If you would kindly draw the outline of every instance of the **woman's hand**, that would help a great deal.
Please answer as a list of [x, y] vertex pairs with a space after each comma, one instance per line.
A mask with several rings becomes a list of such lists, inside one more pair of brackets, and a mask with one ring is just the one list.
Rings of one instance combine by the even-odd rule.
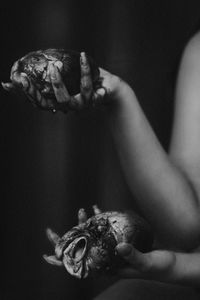
[[134, 248], [131, 244], [125, 243], [119, 243], [116, 248], [116, 252], [121, 256], [128, 262], [128, 266], [120, 270], [120, 275], [127, 277], [138, 277], [155, 279], [156, 276], [160, 279], [161, 274], [163, 276], [167, 274], [170, 269], [174, 267], [175, 261], [175, 257], [174, 253], [169, 251], [163, 250], [157, 250], [147, 253], [143, 253]]
[[82, 52], [80, 58], [81, 79], [80, 86], [80, 93], [74, 96], [70, 95], [67, 89], [67, 86], [63, 83], [61, 75], [58, 68], [52, 65], [50, 69], [50, 76], [56, 99], [58, 108], [66, 107], [67, 110], [80, 110], [85, 108], [92, 107], [96, 106], [96, 105], [105, 103], [110, 101], [107, 99], [114, 97], [117, 90], [119, 86], [120, 79], [116, 76], [100, 68], [100, 75], [99, 80], [97, 86], [93, 86], [92, 78], [91, 73], [90, 67], [86, 56], [84, 52]]
[[151, 252], [147, 253], [142, 253], [134, 248], [131, 244], [123, 243], [119, 243], [116, 248], [116, 252], [128, 262], [128, 266], [124, 268], [119, 271], [119, 276], [127, 278], [139, 278], [159, 281], [164, 282], [182, 284], [196, 287], [200, 285], [200, 255], [199, 250], [191, 253], [181, 253], [165, 250], [155, 250]]
[[80, 66], [81, 72], [80, 89], [80, 93], [74, 96], [70, 95], [62, 79], [60, 71], [62, 67], [62, 62], [55, 61], [57, 62], [49, 66], [49, 72], [50, 78], [55, 95], [55, 99], [48, 99], [42, 95], [28, 76], [24, 73], [18, 73], [18, 68], [17, 61], [13, 67], [12, 72], [13, 75], [11, 79], [13, 83], [1, 83], [5, 90], [11, 91], [12, 90], [19, 91], [22, 89], [25, 94], [33, 105], [41, 109], [45, 110], [49, 110], [55, 112], [58, 110], [65, 112], [67, 112], [70, 110], [80, 110], [86, 108], [91, 107], [108, 102], [113, 98], [114, 98], [120, 85], [122, 82], [118, 77], [108, 72], [101, 68], [99, 68], [100, 72], [99, 80], [96, 86], [93, 86], [93, 84], [90, 67], [86, 56], [83, 51], [80, 56]]

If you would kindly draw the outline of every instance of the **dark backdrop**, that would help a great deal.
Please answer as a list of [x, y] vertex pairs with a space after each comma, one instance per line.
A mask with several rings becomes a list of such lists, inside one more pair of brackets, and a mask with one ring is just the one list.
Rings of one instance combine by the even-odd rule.
[[[50, 227], [62, 234], [76, 223], [76, 216], [78, 208], [85, 207], [91, 214], [91, 207], [95, 202], [104, 210], [129, 208], [134, 206], [134, 200], [131, 196], [123, 178], [103, 111], [65, 115], [61, 113], [53, 114], [36, 110], [24, 99], [7, 93], [1, 88], [0, 121], [1, 145], [1, 214], [2, 242], [1, 269], [3, 277], [3, 299], [31, 299], [43, 300], [64, 299], [90, 299], [111, 282], [106, 279], [80, 281], [71, 277], [66, 271], [52, 267], [43, 261], [42, 254], [52, 252], [45, 235], [45, 228]], [[73, 0], [59, 1], [47, 0], [35, 1], [8, 1], [1, 4], [1, 81], [8, 81], [10, 68], [14, 61], [29, 51], [49, 47], [63, 47], [87, 51], [102, 66], [127, 80], [134, 89], [146, 114], [164, 147], [168, 146], [173, 110], [173, 89], [177, 67], [182, 50], [200, 17], [200, 2], [193, 0], [184, 1], [178, 0], [169, 1], [149, 0], [117, 1]]]

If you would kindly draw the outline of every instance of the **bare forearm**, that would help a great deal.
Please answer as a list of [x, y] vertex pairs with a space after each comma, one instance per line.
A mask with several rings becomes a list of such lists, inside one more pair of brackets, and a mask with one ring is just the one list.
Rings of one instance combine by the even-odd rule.
[[163, 236], [168, 246], [188, 248], [193, 247], [197, 237], [195, 231], [198, 218], [196, 206], [197, 206], [195, 196], [186, 178], [170, 161], [168, 156], [163, 149], [153, 131], [142, 110], [132, 89], [124, 83], [124, 84], [115, 100], [116, 102], [109, 111], [109, 122], [119, 155], [122, 167], [129, 187], [135, 196], [138, 205], [152, 225], [159, 236]]
[[200, 252], [184, 253], [176, 252], [164, 250], [156, 250], [147, 253], [143, 253], [134, 248], [131, 244], [123, 243], [119, 243], [116, 248], [117, 253], [127, 262], [127, 265], [123, 268], [119, 270], [119, 274], [123, 277], [128, 278], [142, 278], [148, 280], [152, 280], [177, 284], [181, 284], [196, 287], [198, 287], [200, 283]]
[[196, 287], [200, 285], [200, 254], [198, 253], [191, 253], [187, 254], [183, 253], [177, 253], [175, 254], [176, 260], [175, 264], [171, 272], [169, 275], [168, 281], [174, 283], [182, 284]]
[[[162, 251], [157, 251], [150, 253], [152, 262], [150, 263], [154, 265], [153, 270], [148, 274], [150, 279], [152, 272], [152, 278], [163, 282], [167, 282], [176, 284], [180, 284], [195, 287], [199, 287], [200, 283], [200, 253], [181, 253]], [[159, 257], [160, 255], [160, 266], [158, 263]], [[167, 261], [168, 265], [164, 263]]]

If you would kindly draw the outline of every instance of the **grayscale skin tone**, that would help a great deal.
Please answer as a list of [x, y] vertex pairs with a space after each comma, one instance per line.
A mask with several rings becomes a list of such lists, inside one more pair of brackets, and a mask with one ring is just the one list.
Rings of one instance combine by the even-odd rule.
[[[198, 286], [200, 278], [200, 256], [198, 249], [200, 242], [200, 157], [199, 153], [200, 145], [200, 36], [198, 32], [189, 42], [183, 54], [178, 76], [175, 98], [175, 111], [170, 149], [169, 154], [164, 151], [145, 115], [132, 88], [125, 82], [118, 77], [100, 68], [101, 85], [100, 89], [94, 90], [91, 82], [90, 69], [84, 54], [81, 54], [81, 93], [74, 97], [70, 96], [56, 67], [52, 67], [51, 74], [51, 79], [58, 105], [62, 103], [68, 110], [75, 109], [80, 110], [89, 106], [107, 104], [106, 108], [109, 129], [110, 129], [118, 152], [121, 165], [128, 185], [140, 210], [151, 225], [163, 249], [144, 254], [139, 253], [128, 244], [117, 245], [118, 254], [123, 256], [130, 263], [130, 267], [122, 276], [152, 278], [156, 280], [181, 283]], [[43, 100], [28, 81], [21, 76], [18, 80], [23, 84], [25, 92], [33, 98], [37, 106], [47, 109], [51, 109], [48, 103]], [[4, 85], [5, 89], [9, 90], [13, 87], [9, 83]]]
[[[57, 101], [53, 99], [48, 99], [44, 97], [34, 85], [34, 83], [28, 77], [26, 73], [18, 73], [18, 66], [20, 62], [16, 61], [12, 68], [11, 73], [11, 81], [13, 82], [2, 83], [3, 88], [8, 91], [19, 92], [23, 92], [34, 106], [44, 110], [55, 112], [59, 110], [66, 113], [70, 110], [80, 110], [89, 106], [93, 106], [99, 102], [102, 102], [104, 98], [106, 90], [110, 89], [109, 88], [109, 83], [107, 78], [109, 74], [108, 72], [100, 68], [101, 76], [103, 82], [102, 87], [98, 88], [99, 89], [93, 92], [92, 85], [92, 80], [89, 65], [85, 53], [81, 53], [80, 59], [81, 71], [81, 80], [80, 87], [81, 93], [74, 96], [70, 96], [64, 84], [63, 84], [60, 72], [62, 68], [62, 61], [57, 61], [50, 66], [49, 70], [54, 91]], [[16, 88], [18, 84], [19, 88]]]
[[115, 255], [115, 249], [116, 245], [122, 242], [130, 243], [143, 252], [151, 251], [153, 245], [154, 237], [150, 227], [143, 218], [131, 211], [127, 212], [112, 211], [102, 212], [97, 205], [93, 205], [93, 210], [94, 214], [89, 219], [83, 208], [79, 209], [78, 214], [78, 225], [71, 228], [61, 237], [50, 229], [48, 228], [46, 232], [48, 238], [53, 245], [55, 254], [53, 255], [43, 255], [44, 259], [50, 264], [57, 266], [64, 266], [68, 273], [77, 278], [82, 279], [91, 276], [96, 277], [101, 275], [112, 274], [116, 273], [121, 267], [126, 265], [120, 257]]
[[[60, 236], [49, 228], [48, 227], [46, 231], [47, 237], [54, 248], [55, 248], [57, 244], [60, 239]], [[50, 255], [50, 256], [45, 254], [43, 257], [48, 263], [57, 266], [62, 267], [64, 266], [62, 261], [57, 258], [56, 255]], [[80, 208], [78, 212], [77, 218], [78, 220], [78, 225], [80, 225], [86, 222], [88, 218], [87, 215], [87, 214], [84, 208]], [[101, 212], [101, 210], [95, 205], [93, 206], [94, 215], [100, 214]]]

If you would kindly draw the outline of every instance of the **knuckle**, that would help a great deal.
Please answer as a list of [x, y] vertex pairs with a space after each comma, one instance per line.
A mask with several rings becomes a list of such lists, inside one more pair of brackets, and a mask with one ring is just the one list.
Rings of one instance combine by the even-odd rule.
[[64, 93], [62, 89], [58, 89], [55, 93], [56, 99], [58, 103], [66, 103], [68, 100], [68, 96]]
[[87, 64], [81, 67], [83, 68], [80, 70], [82, 70], [82, 74], [89, 75], [90, 73], [90, 68], [89, 64]]
[[52, 83], [54, 87], [58, 89], [58, 88], [62, 87], [62, 84], [60, 80], [56, 78], [54, 78], [53, 80], [52, 78]]
[[92, 83], [90, 79], [91, 78], [85, 77], [83, 79], [82, 77], [81, 84], [81, 89], [85, 91], [93, 90], [92, 89]]
[[91, 85], [87, 83], [86, 83], [82, 85], [82, 90], [83, 92], [87, 92], [87, 93], [91, 91]]
[[48, 108], [47, 102], [43, 97], [40, 102], [40, 107], [44, 109]]

